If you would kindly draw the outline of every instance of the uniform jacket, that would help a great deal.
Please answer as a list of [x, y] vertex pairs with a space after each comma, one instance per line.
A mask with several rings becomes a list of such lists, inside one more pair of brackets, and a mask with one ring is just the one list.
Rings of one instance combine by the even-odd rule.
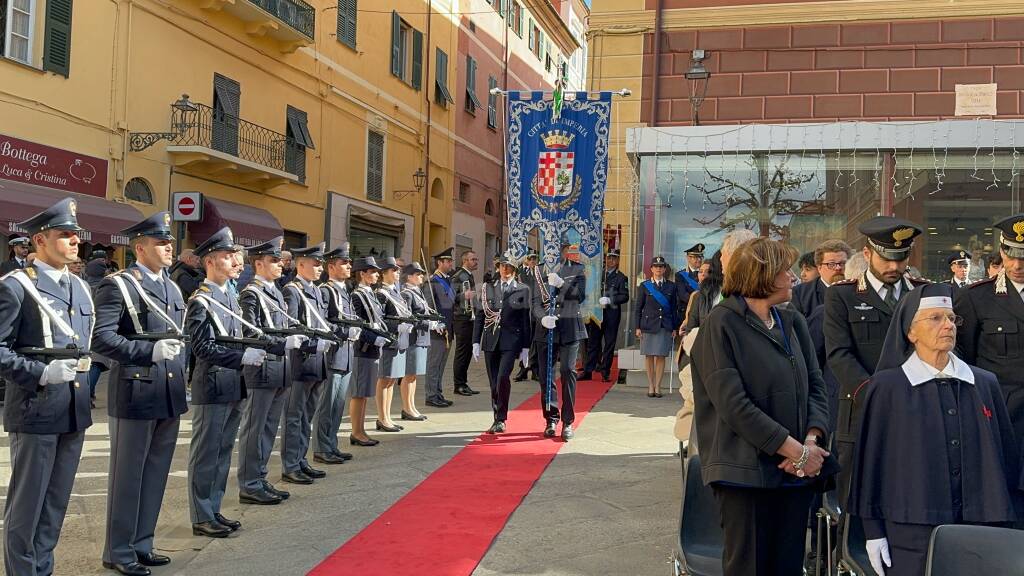
[[[344, 282], [329, 280], [319, 286], [327, 305], [327, 319], [344, 317], [351, 318], [354, 314], [349, 289]], [[329, 353], [328, 365], [331, 370], [342, 372], [346, 372], [352, 369], [353, 346], [351, 341], [346, 338], [341, 344], [336, 344]], [[339, 331], [347, 335], [347, 329]]]
[[606, 296], [611, 300], [611, 304], [603, 309], [606, 319], [609, 314], [617, 314], [621, 312], [621, 306], [629, 301], [630, 297], [627, 277], [620, 270], [616, 269], [603, 274], [601, 296]]
[[[29, 357], [14, 351], [23, 347], [40, 347], [44, 346], [41, 316], [42, 312], [17, 280], [9, 276], [0, 281], [0, 375], [7, 383], [4, 407], [4, 428], [9, 432], [44, 434], [57, 434], [84, 430], [92, 424], [87, 373], [79, 373], [74, 383], [40, 386], [41, 377], [51, 358]], [[94, 309], [88, 287], [82, 280], [69, 274], [71, 291], [70, 299], [57, 283], [37, 270], [35, 264], [26, 269], [41, 296], [52, 303], [51, 307], [69, 322], [77, 338], [69, 337], [52, 325], [53, 345], [56, 349], [72, 344], [89, 351], [94, 321]]]
[[1013, 284], [1004, 278], [1005, 292], [1000, 289], [1000, 276], [978, 282], [955, 293], [954, 312], [965, 320], [957, 332], [957, 355], [967, 363], [992, 372], [996, 375], [1004, 396], [1011, 419], [1017, 431], [1018, 438], [1024, 438], [1024, 299], [1016, 292]]
[[[393, 286], [381, 285], [376, 291], [376, 296], [385, 316], [409, 318], [410, 312], [397, 285]], [[385, 347], [390, 350], [404, 350], [409, 347], [412, 334], [400, 334], [393, 344]], [[411, 319], [407, 322], [391, 319], [385, 321], [391, 333], [398, 334], [398, 324], [406, 323], [413, 324], [415, 330], [415, 323]]]
[[[111, 276], [100, 282], [95, 295], [96, 325], [93, 341], [93, 350], [113, 361], [110, 366], [108, 413], [111, 417], [131, 419], [163, 419], [175, 417], [187, 411], [188, 407], [185, 399], [186, 375], [189, 354], [187, 349], [171, 360], [152, 363], [152, 353], [155, 342], [130, 338], [137, 333], [122, 292]], [[160, 272], [162, 282], [156, 282], [136, 264], [118, 275], [126, 289], [144, 333], [173, 333], [184, 327], [186, 306], [179, 288], [164, 271]], [[129, 277], [139, 283], [150, 301], [175, 322], [178, 327], [170, 326], [154, 313], [140, 296], [136, 285]]]
[[466, 290], [465, 283], [468, 282], [470, 290], [474, 290], [476, 286], [475, 280], [472, 274], [462, 266], [455, 269], [450, 279], [451, 286], [455, 293], [455, 305], [453, 309], [453, 313], [455, 318], [467, 320], [472, 316], [467, 310], [472, 308], [472, 302], [467, 303], [463, 295]]
[[[401, 292], [402, 297], [413, 313], [417, 315], [425, 315], [431, 312], [428, 304], [419, 287], [406, 284]], [[415, 322], [414, 338], [410, 345], [425, 347], [430, 346], [430, 338], [429, 321], [422, 320]]]
[[570, 344], [587, 339], [586, 327], [580, 311], [580, 305], [586, 298], [586, 281], [584, 267], [577, 263], [569, 261], [562, 264], [557, 273], [566, 283], [560, 288], [554, 289], [547, 282], [547, 276], [534, 277], [531, 297], [532, 301], [533, 315], [537, 323], [533, 338], [537, 342], [542, 343], [547, 341], [548, 330], [539, 324], [541, 318], [551, 313], [547, 299], [553, 292], [554, 302], [554, 315], [559, 317], [554, 332], [554, 344]]
[[[679, 299], [684, 302], [688, 302], [691, 294], [699, 289], [699, 285], [697, 281], [697, 271], [690, 271], [685, 267], [676, 273], [674, 280], [677, 285], [677, 290], [679, 294]], [[687, 278], [693, 281], [693, 286], [685, 279]]]
[[659, 289], [666, 299], [672, 310], [665, 310], [643, 285], [638, 286], [635, 313], [636, 326], [643, 332], [654, 333], [662, 329], [671, 331], [677, 330], [683, 320], [682, 316], [685, 312], [685, 302], [680, 307], [678, 285], [670, 280], [663, 280]]
[[[430, 289], [433, 293], [433, 301], [438, 309], [438, 313], [445, 318], [444, 323], [447, 330], [452, 330], [454, 323], [454, 310], [456, 299], [455, 291], [450, 278], [436, 273], [430, 277], [429, 282]], [[436, 334], [434, 335], [438, 337], [443, 337]]]
[[[330, 329], [330, 326], [325, 327], [316, 316], [326, 321], [327, 309], [327, 302], [319, 288], [314, 284], [296, 276], [294, 280], [286, 285], [282, 292], [287, 305], [288, 314], [301, 322], [306, 326], [316, 329]], [[291, 376], [294, 380], [306, 382], [316, 382], [324, 380], [327, 376], [326, 357], [326, 352], [318, 353], [314, 350], [310, 351], [307, 346], [302, 349], [289, 351], [289, 361], [293, 363], [291, 370]]]
[[17, 259], [13, 256], [11, 259], [4, 262], [0, 265], [0, 276], [4, 275], [14, 270], [23, 268], [23, 266], [20, 266]]
[[[473, 342], [481, 345], [481, 349], [488, 352], [505, 351], [519, 351], [530, 346], [531, 322], [530, 303], [530, 292], [526, 286], [516, 281], [503, 296], [501, 289], [500, 280], [490, 284], [485, 284], [481, 296], [486, 299], [486, 306], [482, 304], [474, 325]], [[487, 308], [498, 315], [496, 323], [488, 318]]]
[[801, 313], [805, 318], [809, 317], [816, 307], [824, 303], [826, 286], [820, 279], [816, 279], [812, 282], [799, 284], [793, 288], [792, 293], [791, 306]]
[[[219, 335], [237, 337], [244, 336], [241, 322], [214, 304], [203, 305], [199, 298], [208, 298], [220, 303], [236, 314], [241, 315], [241, 310], [237, 302], [223, 290], [209, 282], [203, 282], [189, 301], [186, 319], [186, 333], [190, 336], [194, 365], [190, 379], [193, 404], [225, 404], [235, 402], [245, 397], [246, 393], [241, 377], [241, 363], [245, 347], [217, 342], [214, 338]], [[215, 315], [225, 332], [220, 334], [213, 320]]]
[[[354, 313], [363, 320], [370, 323], [384, 326], [384, 312], [372, 288], [365, 286], [359, 286], [351, 294]], [[375, 359], [380, 358], [380, 348], [374, 344], [378, 335], [364, 329], [354, 346], [355, 357]]]
[[[242, 317], [248, 322], [262, 328], [283, 328], [290, 327], [291, 323], [282, 311], [287, 309], [287, 305], [281, 293], [273, 283], [267, 283], [254, 277], [245, 288], [240, 291], [239, 304], [242, 311]], [[279, 337], [271, 337], [278, 345], [269, 352], [265, 363], [260, 367], [245, 366], [242, 370], [245, 385], [247, 389], [264, 388], [283, 388], [289, 385], [284, 354], [284, 339]], [[246, 336], [252, 337], [256, 334], [247, 328], [243, 327]]]

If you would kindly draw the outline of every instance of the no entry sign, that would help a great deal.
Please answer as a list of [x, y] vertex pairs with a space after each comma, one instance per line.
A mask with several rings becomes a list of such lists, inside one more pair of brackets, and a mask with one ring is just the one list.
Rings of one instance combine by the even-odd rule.
[[202, 217], [203, 197], [201, 192], [174, 192], [172, 202], [172, 214], [174, 221], [183, 222], [201, 221]]

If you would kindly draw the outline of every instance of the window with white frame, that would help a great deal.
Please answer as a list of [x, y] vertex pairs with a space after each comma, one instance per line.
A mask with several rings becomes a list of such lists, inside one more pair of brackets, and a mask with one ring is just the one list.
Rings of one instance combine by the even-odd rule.
[[35, 26], [35, 0], [0, 0], [0, 23], [2, 23], [3, 37], [2, 53], [7, 58], [31, 65], [33, 57], [33, 34]]

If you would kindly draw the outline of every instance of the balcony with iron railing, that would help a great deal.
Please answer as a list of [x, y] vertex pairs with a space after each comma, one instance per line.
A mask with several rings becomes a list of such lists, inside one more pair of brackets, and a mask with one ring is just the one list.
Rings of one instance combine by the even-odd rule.
[[237, 179], [240, 183], [260, 186], [265, 189], [300, 180], [290, 159], [298, 145], [284, 134], [245, 120], [208, 105], [190, 102], [188, 108], [172, 108], [172, 125], [167, 152], [173, 157], [175, 165], [216, 176]]
[[247, 33], [254, 36], [271, 38], [279, 43], [283, 52], [292, 52], [300, 47], [310, 45], [314, 42], [315, 20], [315, 8], [302, 0], [200, 0], [200, 4], [203, 9], [213, 12], [222, 11], [230, 14], [246, 23], [245, 28]]

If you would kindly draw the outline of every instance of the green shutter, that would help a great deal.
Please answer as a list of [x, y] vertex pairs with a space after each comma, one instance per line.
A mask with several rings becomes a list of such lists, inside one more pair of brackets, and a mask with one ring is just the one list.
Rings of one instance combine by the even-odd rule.
[[524, 25], [525, 19], [525, 11], [522, 6], [522, 5], [517, 3], [517, 7], [519, 8], [519, 12], [518, 27], [517, 34], [522, 38], [522, 30]]
[[358, 11], [357, 0], [338, 0], [337, 37], [338, 41], [354, 49], [356, 48], [357, 34], [357, 15]]
[[401, 58], [400, 52], [401, 46], [400, 42], [401, 30], [401, 19], [397, 11], [392, 11], [392, 36], [391, 59], [391, 71], [392, 75], [402, 79]]
[[72, 0], [48, 0], [47, 5], [44, 41], [44, 48], [43, 69], [68, 77], [70, 69], [71, 31], [71, 25], [73, 9]]
[[420, 31], [413, 29], [413, 50], [412, 73], [412, 85], [415, 90], [420, 90], [422, 86], [423, 58], [423, 35]]

